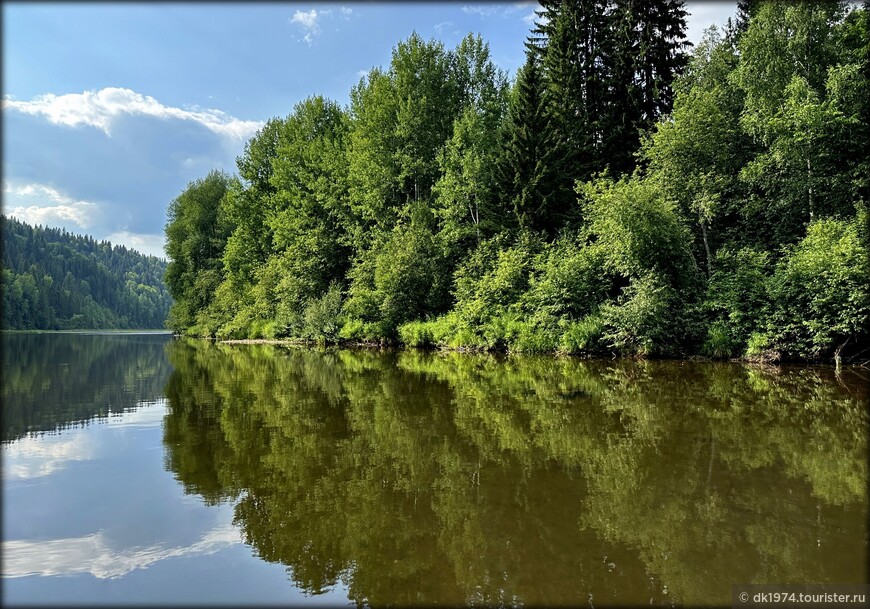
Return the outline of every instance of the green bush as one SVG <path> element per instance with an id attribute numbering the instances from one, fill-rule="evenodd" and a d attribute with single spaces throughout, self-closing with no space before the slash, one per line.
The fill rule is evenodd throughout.
<path id="1" fill-rule="evenodd" d="M 692 238 L 674 203 L 652 181 L 635 178 L 624 178 L 617 182 L 607 179 L 582 184 L 577 188 L 584 199 L 584 213 L 588 222 L 588 229 L 601 251 L 603 269 L 622 277 L 636 278 L 653 274 L 663 279 L 674 288 L 685 289 L 697 279 L 698 270 L 691 252 Z"/>
<path id="2" fill-rule="evenodd" d="M 616 304 L 608 303 L 601 308 L 605 329 L 603 340 L 604 344 L 621 353 L 629 355 L 644 355 L 670 354 L 680 342 L 679 320 L 680 306 L 675 291 L 660 278 L 651 274 L 647 274 L 637 279 L 633 279 Z"/>
<path id="3" fill-rule="evenodd" d="M 767 283 L 770 273 L 770 257 L 766 252 L 745 248 L 735 251 L 724 247 L 716 255 L 703 306 L 712 319 L 702 351 L 705 355 L 720 358 L 736 357 L 745 350 L 748 338 L 753 333 L 763 328 L 770 300 L 767 290 Z"/>
<path id="4" fill-rule="evenodd" d="M 598 244 L 584 245 L 579 238 L 573 235 L 564 237 L 550 246 L 538 258 L 530 288 L 522 300 L 530 310 L 546 312 L 550 315 L 577 319 L 591 312 L 604 300 L 613 280 L 605 270 L 606 253 Z"/>
<path id="5" fill-rule="evenodd" d="M 736 337 L 732 327 L 722 320 L 717 320 L 708 327 L 707 337 L 702 347 L 702 353 L 707 356 L 717 359 L 727 359 L 739 355 L 742 351 L 741 346 L 741 342 L 745 342 Z"/>
<path id="6" fill-rule="evenodd" d="M 773 349 L 771 336 L 764 332 L 754 332 L 749 336 L 745 353 L 745 358 L 756 361 L 778 361 L 781 355 Z"/>
<path id="7" fill-rule="evenodd" d="M 774 308 L 768 320 L 768 331 L 772 336 L 772 346 L 791 357 L 814 358 L 835 353 L 838 348 L 867 339 L 870 316 L 870 267 L 868 263 L 868 245 L 860 239 L 859 226 L 862 214 L 851 222 L 834 219 L 819 220 L 809 226 L 806 237 L 794 247 L 787 250 L 769 283 Z"/>
<path id="8" fill-rule="evenodd" d="M 435 346 L 436 342 L 432 330 L 433 321 L 413 321 L 402 325 L 398 328 L 399 338 L 402 344 L 411 347 L 422 348 Z"/>
<path id="9" fill-rule="evenodd" d="M 338 338 L 339 331 L 343 324 L 341 315 L 342 307 L 341 287 L 333 282 L 325 293 L 319 298 L 311 299 L 303 312 L 303 322 L 302 337 L 320 342 L 332 342 Z"/>
<path id="10" fill-rule="evenodd" d="M 540 242 L 528 233 L 522 233 L 516 243 L 512 246 L 501 249 L 502 241 L 497 239 L 482 243 L 463 264 L 459 266 L 454 275 L 456 304 L 455 309 L 463 322 L 473 327 L 483 325 L 489 318 L 503 314 L 509 306 L 517 302 L 527 289 L 534 256 L 541 246 Z"/>
<path id="11" fill-rule="evenodd" d="M 603 347 L 602 342 L 605 330 L 605 319 L 600 313 L 594 313 L 587 316 L 578 321 L 569 323 L 560 340 L 559 351 L 563 353 L 574 354 L 593 354 L 601 351 Z"/>

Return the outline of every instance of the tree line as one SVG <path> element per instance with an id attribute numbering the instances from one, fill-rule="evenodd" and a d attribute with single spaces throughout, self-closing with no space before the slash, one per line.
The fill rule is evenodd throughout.
<path id="1" fill-rule="evenodd" d="M 39 226 L 34 227 L 13 218 L 0 216 L 2 231 L 2 328 L 7 329 L 26 330 L 35 329 L 100 329 L 162 328 L 170 308 L 171 298 L 163 279 L 167 264 L 164 260 L 87 236 L 75 235 L 64 230 Z"/>
<path id="2" fill-rule="evenodd" d="M 526 41 L 526 60 L 512 81 L 493 63 L 486 42 L 470 34 L 453 49 L 414 34 L 394 47 L 389 67 L 372 69 L 352 90 L 347 108 L 317 95 L 300 102 L 286 118 L 273 118 L 247 143 L 235 176 L 216 171 L 190 185 L 169 205 L 166 283 L 175 299 L 167 325 L 186 334 L 225 338 L 276 337 L 534 352 L 801 359 L 860 356 L 867 343 L 870 308 L 868 253 L 868 10 L 839 2 L 739 1 L 737 17 L 722 30 L 712 27 L 692 52 L 685 38 L 685 11 L 681 1 L 546 0 Z"/>

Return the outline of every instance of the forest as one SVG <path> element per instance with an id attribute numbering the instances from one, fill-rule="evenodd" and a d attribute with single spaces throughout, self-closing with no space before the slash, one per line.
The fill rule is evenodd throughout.
<path id="1" fill-rule="evenodd" d="M 167 265 L 164 260 L 104 241 L 98 242 L 91 237 L 71 234 L 65 230 L 39 226 L 33 227 L 14 218 L 0 217 L 2 228 L 2 328 L 14 330 L 121 329 L 163 328 L 172 301 L 163 279 Z"/>
<path id="2" fill-rule="evenodd" d="M 272 338 L 478 350 L 605 355 L 850 361 L 867 359 L 870 315 L 868 91 L 868 8 L 835 1 L 791 2 L 740 0 L 735 18 L 722 29 L 710 27 L 697 47 L 687 43 L 684 3 L 672 0 L 545 0 L 526 40 L 526 61 L 512 80 L 494 64 L 485 40 L 470 34 L 452 49 L 414 33 L 394 47 L 389 66 L 371 69 L 351 91 L 347 108 L 316 94 L 297 104 L 286 118 L 272 118 L 246 145 L 234 176 L 216 170 L 193 182 L 170 205 L 166 228 L 168 263 L 165 279 L 174 301 L 166 324 L 182 334 L 223 338 Z"/>

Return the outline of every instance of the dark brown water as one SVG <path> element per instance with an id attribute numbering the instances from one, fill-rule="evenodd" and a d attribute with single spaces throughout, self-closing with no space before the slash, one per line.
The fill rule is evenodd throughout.
<path id="1" fill-rule="evenodd" d="M 814 367 L 770 368 L 719 363 L 616 361 L 297 349 L 255 345 L 229 346 L 159 336 L 4 336 L 3 399 L 3 590 L 5 602 L 165 602 L 411 605 L 731 605 L 731 583 L 866 583 L 868 566 L 868 370 Z"/>

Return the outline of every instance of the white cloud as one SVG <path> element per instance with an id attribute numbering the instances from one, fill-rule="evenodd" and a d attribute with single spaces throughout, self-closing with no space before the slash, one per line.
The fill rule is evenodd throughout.
<path id="1" fill-rule="evenodd" d="M 5 480 L 14 481 L 23 481 L 50 475 L 67 467 L 70 462 L 93 460 L 100 457 L 99 441 L 85 428 L 65 429 L 60 435 L 51 433 L 25 436 L 15 441 L 2 446 L 2 456 L 3 462 L 2 475 Z M 166 414 L 166 403 L 164 399 L 153 402 L 140 402 L 140 407 L 135 410 L 96 420 L 111 429 L 154 427 L 160 427 Z"/>
<path id="2" fill-rule="evenodd" d="M 299 23 L 307 30 L 316 32 L 320 30 L 317 21 L 318 17 L 318 13 L 316 9 L 312 9 L 309 11 L 295 11 L 291 19 L 291 23 Z"/>
<path id="3" fill-rule="evenodd" d="M 296 10 L 290 19 L 291 23 L 298 24 L 304 30 L 305 34 L 302 40 L 311 45 L 314 39 L 321 31 L 321 18 L 330 17 L 336 13 L 331 9 L 312 9 L 308 11 Z M 345 20 L 350 20 L 353 13 L 353 9 L 342 5 L 337 11 L 338 15 Z"/>
<path id="4" fill-rule="evenodd" d="M 506 5 L 477 4 L 471 5 L 464 5 L 461 10 L 467 14 L 471 14 L 486 18 L 497 16 L 504 18 L 509 18 L 514 16 L 518 13 L 526 10 L 530 8 L 540 9 L 538 2 L 526 1 Z M 530 23 L 530 19 L 534 19 L 533 15 L 526 14 L 521 18 L 525 23 Z"/>
<path id="5" fill-rule="evenodd" d="M 499 7 L 484 5 L 464 5 L 461 10 L 467 14 L 474 14 L 483 17 L 490 17 L 496 14 L 500 9 Z"/>
<path id="6" fill-rule="evenodd" d="M 150 116 L 166 120 L 173 119 L 197 122 L 216 134 L 238 140 L 247 139 L 263 126 L 264 122 L 241 120 L 217 109 L 186 109 L 163 105 L 156 99 L 125 88 L 108 87 L 100 90 L 58 95 L 50 93 L 38 96 L 29 102 L 3 98 L 2 108 L 47 118 L 51 123 L 75 127 L 83 125 L 99 128 L 110 136 L 113 121 L 124 115 Z"/>
<path id="7" fill-rule="evenodd" d="M 65 468 L 68 463 L 75 461 L 86 461 L 94 458 L 95 450 L 92 440 L 81 429 L 61 435 L 26 436 L 10 444 L 3 446 L 3 478 L 9 480 L 27 480 L 47 476 Z"/>
<path id="8" fill-rule="evenodd" d="M 2 577 L 50 576 L 84 574 L 90 574 L 99 579 L 114 579 L 122 577 L 135 570 L 145 568 L 164 559 L 188 555 L 212 554 L 242 542 L 239 531 L 231 525 L 225 524 L 207 532 L 193 544 L 179 547 L 168 547 L 157 545 L 116 550 L 111 547 L 110 541 L 102 531 L 81 537 L 38 541 L 15 540 L 2 542 L 3 563 L 2 568 Z"/>
<path id="9" fill-rule="evenodd" d="M 47 185 L 33 183 L 16 186 L 9 182 L 4 182 L 3 191 L 5 199 L 15 199 L 19 205 L 10 206 L 3 211 L 9 215 L 13 216 L 24 222 L 34 225 L 62 226 L 72 222 L 84 230 L 92 225 L 98 207 L 96 203 L 86 201 L 76 200 Z"/>
<path id="10" fill-rule="evenodd" d="M 106 236 L 104 239 L 109 241 L 114 245 L 125 245 L 126 247 L 134 249 L 143 254 L 155 256 L 161 258 L 167 258 L 164 251 L 165 239 L 164 234 L 150 234 L 134 233 L 124 230 L 114 232 Z"/>
<path id="11" fill-rule="evenodd" d="M 320 27 L 318 23 L 318 17 L 327 14 L 332 11 L 321 11 L 320 13 L 315 8 L 308 11 L 295 11 L 291 19 L 291 23 L 298 23 L 306 32 L 303 39 L 307 44 L 311 45 L 315 36 L 320 33 Z"/>
<path id="12" fill-rule="evenodd" d="M 442 34 L 443 30 L 453 25 L 452 21 L 445 21 L 435 24 L 432 28 L 437 32 L 435 33 Z"/>

